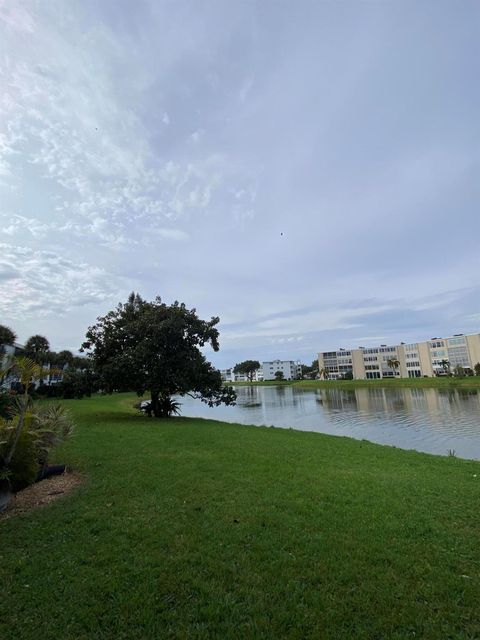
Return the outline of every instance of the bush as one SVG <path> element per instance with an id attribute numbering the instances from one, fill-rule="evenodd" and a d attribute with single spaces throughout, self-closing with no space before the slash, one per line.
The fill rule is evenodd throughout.
<path id="1" fill-rule="evenodd" d="M 25 419 L 23 429 L 17 442 L 10 464 L 6 465 L 5 460 L 15 437 L 15 430 L 19 420 L 18 413 L 12 420 L 0 419 L 0 471 L 3 477 L 9 478 L 13 490 L 18 491 L 35 482 L 41 470 L 48 465 L 49 454 L 52 449 L 71 435 L 74 427 L 72 419 L 64 406 L 58 403 L 41 403 L 33 406 L 31 412 L 25 413 Z"/>
<path id="2" fill-rule="evenodd" d="M 69 413 L 62 404 L 58 403 L 40 404 L 35 405 L 33 409 L 32 419 L 29 429 L 29 433 L 34 437 L 38 462 L 43 468 L 47 465 L 50 452 L 53 448 L 72 435 L 74 427 L 74 423 Z"/>
<path id="3" fill-rule="evenodd" d="M 10 393 L 6 391 L 0 391 L 0 418 L 4 418 L 8 419 L 11 417 L 14 406 L 14 394 Z"/>
<path id="4" fill-rule="evenodd" d="M 34 435 L 28 431 L 23 431 L 18 441 L 10 466 L 10 480 L 13 492 L 16 492 L 34 483 L 38 475 L 40 468 L 38 461 L 38 454 Z"/>

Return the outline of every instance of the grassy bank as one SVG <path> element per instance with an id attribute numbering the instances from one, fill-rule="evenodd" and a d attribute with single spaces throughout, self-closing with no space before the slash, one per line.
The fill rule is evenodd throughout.
<path id="1" fill-rule="evenodd" d="M 480 376 L 470 376 L 465 378 L 445 377 L 421 378 L 382 379 L 378 380 L 313 380 L 283 381 L 243 382 L 229 383 L 235 386 L 270 386 L 283 385 L 294 386 L 304 388 L 340 388 L 344 389 L 367 388 L 465 388 L 480 389 Z"/>
<path id="2" fill-rule="evenodd" d="M 199 639 L 262 638 L 329 639 L 478 638 L 480 634 L 480 530 L 478 523 L 480 472 L 479 463 L 403 451 L 359 441 L 304 432 L 240 426 L 181 417 L 161 422 L 137 415 L 130 408 L 134 396 L 119 396 L 67 402 L 79 424 L 74 438 L 56 456 L 71 461 L 87 478 L 83 488 L 48 507 L 0 523 L 0 636 L 2 640 L 99 639 Z"/>

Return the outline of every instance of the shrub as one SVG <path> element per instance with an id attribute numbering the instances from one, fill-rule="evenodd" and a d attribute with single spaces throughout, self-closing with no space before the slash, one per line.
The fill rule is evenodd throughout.
<path id="1" fill-rule="evenodd" d="M 0 391 L 0 418 L 7 418 L 7 419 L 11 418 L 12 413 L 14 408 L 14 395 L 6 391 Z"/>
<path id="2" fill-rule="evenodd" d="M 40 404 L 35 405 L 33 410 L 31 423 L 27 431 L 33 436 L 35 443 L 37 454 L 37 459 L 39 463 L 43 468 L 47 465 L 50 452 L 53 448 L 62 442 L 72 434 L 74 428 L 74 424 L 69 413 L 62 404 L 58 403 Z"/>
<path id="3" fill-rule="evenodd" d="M 13 456 L 9 467 L 12 490 L 15 492 L 20 490 L 35 482 L 40 469 L 37 453 L 38 454 L 34 435 L 28 431 L 23 431 L 20 436 Z"/>

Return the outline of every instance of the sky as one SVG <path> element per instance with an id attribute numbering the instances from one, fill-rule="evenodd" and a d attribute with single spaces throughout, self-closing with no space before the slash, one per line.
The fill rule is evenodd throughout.
<path id="1" fill-rule="evenodd" d="M 179 300 L 205 318 L 220 316 L 220 352 L 206 354 L 216 367 L 227 367 L 245 359 L 299 359 L 309 364 L 319 351 L 480 332 L 480 3 L 475 0 L 450 1 L 188 0 L 0 0 L 0 322 L 14 329 L 20 341 L 37 332 L 48 337 L 53 350 L 78 349 L 88 327 L 136 290 L 146 299 Z"/>

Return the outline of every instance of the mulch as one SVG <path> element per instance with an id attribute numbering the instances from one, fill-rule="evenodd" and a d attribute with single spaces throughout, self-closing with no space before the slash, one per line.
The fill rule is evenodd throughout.
<path id="1" fill-rule="evenodd" d="M 16 515 L 25 513 L 50 503 L 64 496 L 77 487 L 83 482 L 83 478 L 79 473 L 67 470 L 64 474 L 51 477 L 34 484 L 15 494 L 7 508 L 0 516 L 0 521 L 4 520 Z"/>

